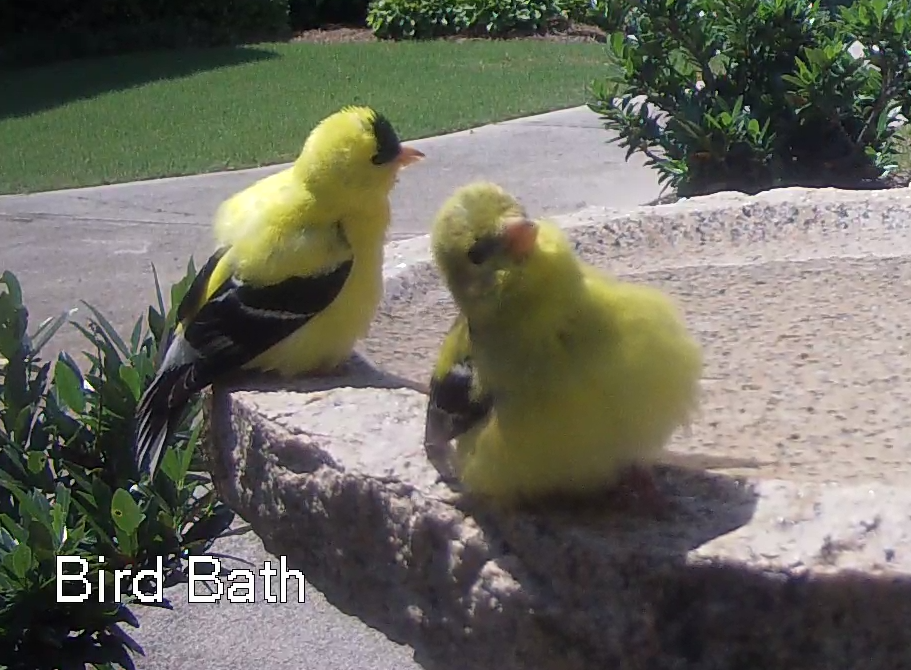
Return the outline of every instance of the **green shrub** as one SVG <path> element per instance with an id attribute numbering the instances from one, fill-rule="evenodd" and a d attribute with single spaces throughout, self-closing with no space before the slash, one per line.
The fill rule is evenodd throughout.
<path id="1" fill-rule="evenodd" d="M 38 3 L 27 0 L 4 0 L 0 16 L 0 64 L 17 66 L 31 65 L 63 58 L 104 55 L 129 51 L 188 46 L 212 46 L 281 35 L 288 30 L 289 0 L 90 0 L 83 2 L 72 0 L 54 0 Z"/>
<path id="2" fill-rule="evenodd" d="M 472 4 L 475 9 L 474 24 L 483 26 L 487 34 L 494 37 L 506 35 L 513 32 L 528 33 L 542 33 L 554 24 L 565 23 L 565 16 L 558 0 L 476 0 Z"/>
<path id="3" fill-rule="evenodd" d="M 94 667 L 133 667 L 130 653 L 143 652 L 120 625 L 139 626 L 128 605 L 139 604 L 128 580 L 123 580 L 124 598 L 116 603 L 112 570 L 130 567 L 134 571 L 156 567 L 157 557 L 163 558 L 163 589 L 183 580 L 186 557 L 202 554 L 230 525 L 235 515 L 217 499 L 210 478 L 204 474 L 197 443 L 200 427 L 198 406 L 178 432 L 153 484 L 145 478 L 138 483 L 132 453 L 133 413 L 140 394 L 151 378 L 174 319 L 174 310 L 166 314 L 159 289 L 159 308 L 149 307 L 144 322 L 139 318 L 127 344 L 97 310 L 87 305 L 92 317 L 86 325 L 76 324 L 88 341 L 88 372 L 83 375 L 73 358 L 62 352 L 53 363 L 41 360 L 39 350 L 66 320 L 67 314 L 43 323 L 33 335 L 28 335 L 28 315 L 16 277 L 7 271 L 0 278 L 0 355 L 5 361 L 0 368 L 0 665 L 13 670 L 43 670 Z M 82 603 L 57 602 L 57 556 L 80 556 L 88 562 L 87 578 L 97 585 L 100 568 L 105 570 L 106 598 L 100 603 L 96 593 Z M 176 305 L 189 286 L 191 274 L 171 289 L 172 305 Z M 148 580 L 140 586 L 147 594 L 152 585 Z M 171 608 L 167 600 L 157 605 Z"/>
<path id="4" fill-rule="evenodd" d="M 618 17 L 622 17 L 624 9 L 623 0 L 560 0 L 559 3 L 568 19 L 574 22 L 596 26 L 606 31 L 613 32 L 621 28 L 618 22 Z"/>
<path id="5" fill-rule="evenodd" d="M 367 16 L 367 25 L 379 39 L 424 39 L 465 33 L 471 25 L 471 17 L 467 4 L 442 0 L 374 0 L 370 5 Z"/>
<path id="6" fill-rule="evenodd" d="M 589 11 L 592 7 L 592 0 L 562 0 L 560 4 L 568 19 L 577 22 L 586 22 Z"/>
<path id="7" fill-rule="evenodd" d="M 463 0 L 455 2 L 444 0 L 373 0 L 368 11 L 367 24 L 377 37 L 384 39 L 425 39 L 452 35 L 502 37 L 515 33 L 540 33 L 555 25 L 565 24 L 566 16 L 557 0 Z"/>
<path id="8" fill-rule="evenodd" d="M 808 0 L 633 0 L 627 4 L 622 22 L 627 32 L 615 32 L 609 40 L 610 74 L 595 85 L 592 109 L 601 114 L 606 128 L 619 134 L 619 142 L 631 155 L 638 151 L 682 197 L 731 189 L 750 193 L 787 185 L 853 187 L 873 185 L 892 170 L 896 144 L 894 114 L 911 112 L 911 71 L 907 46 L 911 41 L 911 6 L 903 0 L 861 0 L 836 12 L 821 11 Z M 855 59 L 847 49 L 856 40 L 871 47 L 865 58 Z M 641 96 L 651 105 L 640 105 L 636 97 Z"/>

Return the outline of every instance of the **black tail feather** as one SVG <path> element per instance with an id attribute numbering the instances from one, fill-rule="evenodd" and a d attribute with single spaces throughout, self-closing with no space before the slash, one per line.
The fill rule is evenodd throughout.
<path id="1" fill-rule="evenodd" d="M 178 426 L 186 404 L 185 400 L 175 403 L 174 392 L 175 388 L 182 380 L 186 371 L 181 369 L 163 371 L 154 379 L 141 398 L 136 410 L 136 421 L 135 458 L 140 475 L 147 472 L 152 478 L 160 463 L 165 447 L 172 437 Z"/>

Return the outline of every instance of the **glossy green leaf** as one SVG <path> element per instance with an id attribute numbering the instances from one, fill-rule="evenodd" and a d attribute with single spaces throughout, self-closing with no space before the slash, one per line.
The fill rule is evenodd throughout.
<path id="1" fill-rule="evenodd" d="M 135 323 L 130 338 L 130 351 L 132 355 L 138 352 L 141 344 L 144 325 L 143 319 L 140 316 Z"/>
<path id="2" fill-rule="evenodd" d="M 19 543 L 16 539 L 7 529 L 0 525 L 0 553 L 8 553 Z"/>
<path id="3" fill-rule="evenodd" d="M 132 394 L 134 400 L 138 401 L 141 395 L 141 389 L 140 376 L 136 369 L 127 365 L 123 365 L 120 367 L 119 374 L 121 379 L 129 389 Z"/>
<path id="4" fill-rule="evenodd" d="M 78 311 L 74 308 L 55 317 L 50 317 L 41 323 L 31 338 L 31 348 L 33 353 L 39 353 L 47 343 L 71 317 Z"/>
<path id="5" fill-rule="evenodd" d="M 145 515 L 134 500 L 130 493 L 123 489 L 117 489 L 113 495 L 111 505 L 111 517 L 118 529 L 123 531 L 129 534 L 134 533 L 145 518 Z"/>
<path id="6" fill-rule="evenodd" d="M 30 451 L 27 456 L 27 468 L 32 474 L 36 474 L 42 471 L 45 467 L 47 463 L 47 456 L 44 452 Z"/>
<path id="7" fill-rule="evenodd" d="M 31 550 L 27 544 L 19 544 L 8 554 L 3 557 L 0 565 L 20 580 L 24 580 L 29 573 L 32 566 L 33 555 Z"/>
<path id="8" fill-rule="evenodd" d="M 23 296 L 21 287 L 15 275 L 11 271 L 7 270 L 0 274 L 0 285 L 4 286 L 4 291 L 9 297 L 13 306 L 17 307 L 23 305 Z"/>
<path id="9" fill-rule="evenodd" d="M 102 333 L 111 343 L 122 358 L 128 358 L 130 352 L 123 340 L 107 318 L 96 308 L 83 300 L 83 304 L 92 312 L 93 320 L 97 325 Z"/>
<path id="10" fill-rule="evenodd" d="M 58 359 L 54 369 L 54 387 L 64 405 L 78 414 L 84 412 L 86 404 L 85 391 L 82 378 L 62 359 Z"/>
<path id="11" fill-rule="evenodd" d="M 58 546 L 63 543 L 66 532 L 66 526 L 72 498 L 72 495 L 69 489 L 60 482 L 56 486 L 54 502 L 51 512 L 52 520 L 52 527 Z"/>
<path id="12" fill-rule="evenodd" d="M 0 525 L 17 543 L 25 543 L 28 539 L 28 534 L 25 528 L 7 514 L 3 513 L 0 513 Z"/>
<path id="13" fill-rule="evenodd" d="M 137 542 L 135 529 L 131 531 L 120 527 L 118 527 L 116 531 L 116 535 L 118 551 L 122 556 L 133 557 L 137 552 Z"/>

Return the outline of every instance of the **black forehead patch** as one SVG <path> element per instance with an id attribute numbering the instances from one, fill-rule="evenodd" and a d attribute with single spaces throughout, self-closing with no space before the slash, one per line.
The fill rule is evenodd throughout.
<path id="1" fill-rule="evenodd" d="M 377 152 L 372 159 L 372 162 L 377 165 L 382 165 L 390 163 L 398 157 L 401 149 L 401 144 L 397 134 L 389 120 L 381 114 L 375 113 L 372 123 L 373 132 L 376 138 L 377 144 Z"/>

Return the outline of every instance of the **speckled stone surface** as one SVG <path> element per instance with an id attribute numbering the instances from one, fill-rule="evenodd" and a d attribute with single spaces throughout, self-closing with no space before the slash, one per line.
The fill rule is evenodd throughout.
<path id="1" fill-rule="evenodd" d="M 785 189 L 754 197 L 724 194 L 625 213 L 593 209 L 562 218 L 583 257 L 622 276 L 660 286 L 677 299 L 706 352 L 702 415 L 689 432 L 675 436 L 658 481 L 676 505 L 668 520 L 624 516 L 604 506 L 537 514 L 499 514 L 480 508 L 439 483 L 420 446 L 425 397 L 387 373 L 425 382 L 436 347 L 454 312 L 429 261 L 426 238 L 412 239 L 388 248 L 387 298 L 362 351 L 386 374 L 362 368 L 345 379 L 301 382 L 296 389 L 220 390 L 208 399 L 209 445 L 218 488 L 276 554 L 288 556 L 333 603 L 414 649 L 426 668 L 469 670 L 485 668 L 802 669 L 911 669 L 911 377 L 906 349 L 911 331 L 911 189 L 874 192 Z"/>

